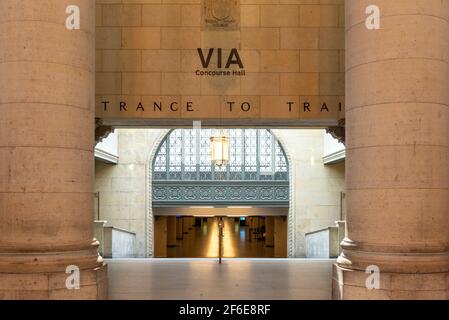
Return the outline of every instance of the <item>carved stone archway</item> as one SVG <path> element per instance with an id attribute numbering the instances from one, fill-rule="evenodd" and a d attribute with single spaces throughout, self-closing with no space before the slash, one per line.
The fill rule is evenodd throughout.
<path id="1" fill-rule="evenodd" d="M 160 134 L 152 146 L 146 158 L 146 166 L 145 170 L 146 174 L 146 213 L 146 242 L 146 257 L 153 257 L 154 251 L 153 207 L 152 191 L 153 179 L 153 163 L 159 149 L 167 136 L 173 130 L 169 129 L 164 129 Z M 296 210 L 295 201 L 295 184 L 293 182 L 295 178 L 295 172 L 293 166 L 293 162 L 289 151 L 283 138 L 270 131 L 273 136 L 277 139 L 283 150 L 287 159 L 288 164 L 289 184 L 289 207 L 287 219 L 287 254 L 288 258 L 294 258 L 296 254 L 295 237 L 295 228 L 296 224 L 295 217 Z"/>

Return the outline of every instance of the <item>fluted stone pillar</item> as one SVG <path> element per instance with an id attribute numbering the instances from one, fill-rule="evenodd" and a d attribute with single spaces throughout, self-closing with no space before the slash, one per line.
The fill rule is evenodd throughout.
<path id="1" fill-rule="evenodd" d="M 97 252 L 98 243 L 93 239 L 94 125 L 94 68 L 95 0 L 1 0 L 0 5 L 0 249 L 0 299 L 94 299 L 107 297 L 106 270 Z M 77 5 L 81 11 L 81 30 L 68 30 L 65 23 L 67 16 L 66 7 L 70 5 Z M 80 269 L 80 288 L 69 290 L 66 285 L 68 265 Z"/>
<path id="2" fill-rule="evenodd" d="M 370 0 L 346 0 L 346 55 L 347 195 L 347 236 L 343 244 L 343 251 L 334 270 L 334 297 L 342 299 L 421 299 L 448 299 L 449 271 L 449 0 L 379 0 L 375 2 L 381 10 L 381 30 L 368 30 L 365 26 L 365 8 L 374 3 Z M 366 281 L 370 275 L 365 273 L 368 266 L 377 266 L 380 271 L 379 289 L 367 290 Z M 369 281 L 371 287 L 376 286 L 375 275 Z"/>

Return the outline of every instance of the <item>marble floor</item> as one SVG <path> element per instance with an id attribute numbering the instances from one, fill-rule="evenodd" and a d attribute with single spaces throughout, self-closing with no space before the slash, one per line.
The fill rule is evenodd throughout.
<path id="1" fill-rule="evenodd" d="M 167 256 L 170 258 L 213 258 L 218 257 L 219 246 L 218 237 L 219 230 L 218 223 L 218 219 L 210 219 L 210 223 L 205 223 L 200 226 L 193 227 L 189 232 L 184 235 L 182 240 L 177 240 L 177 246 L 167 248 Z M 245 227 L 241 226 L 238 222 L 233 219 L 225 219 L 224 220 L 223 249 L 223 257 L 230 258 L 270 258 L 274 257 L 274 247 L 265 247 L 265 241 L 257 240 L 253 235 L 251 241 L 246 240 L 246 232 Z"/>
<path id="2" fill-rule="evenodd" d="M 174 299 L 184 300 L 191 299 L 196 300 L 209 299 L 224 300 L 247 299 L 274 300 L 280 299 L 293 300 L 331 299 L 331 276 L 333 260 L 297 259 L 225 259 L 221 265 L 214 259 L 115 259 L 106 261 L 108 265 L 109 285 L 109 299 L 169 300 Z"/>

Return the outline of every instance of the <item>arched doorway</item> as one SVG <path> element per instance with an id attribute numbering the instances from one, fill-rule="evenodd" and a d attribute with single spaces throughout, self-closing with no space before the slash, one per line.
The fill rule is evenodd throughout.
<path id="1" fill-rule="evenodd" d="M 293 257 L 293 216 L 292 193 L 290 181 L 292 172 L 288 155 L 281 143 L 268 129 L 230 129 L 230 161 L 228 165 L 219 167 L 212 164 L 210 158 L 210 138 L 213 129 L 177 129 L 164 132 L 148 160 L 149 211 L 147 224 L 148 256 L 161 256 L 157 251 L 165 247 L 166 243 L 156 243 L 155 238 L 160 224 L 178 229 L 177 235 L 169 237 L 169 245 L 179 245 L 184 234 L 178 230 L 188 225 L 189 231 L 184 231 L 186 235 L 192 230 L 204 235 L 203 240 L 210 239 L 211 232 L 215 233 L 216 217 L 226 217 L 225 222 L 229 231 L 235 225 L 235 239 L 228 239 L 228 244 L 238 237 L 243 238 L 254 246 L 254 242 L 271 238 L 271 231 L 277 238 L 278 247 L 273 243 L 272 253 L 266 253 L 271 249 L 261 250 L 259 241 L 258 250 L 248 253 L 248 247 L 241 248 L 244 254 L 224 252 L 225 257 L 283 257 Z M 272 247 L 271 240 L 262 243 Z M 284 237 L 283 244 L 279 244 L 282 238 Z"/>

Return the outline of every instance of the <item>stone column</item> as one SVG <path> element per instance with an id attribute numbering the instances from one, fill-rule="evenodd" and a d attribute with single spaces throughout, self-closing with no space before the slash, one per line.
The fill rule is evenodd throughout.
<path id="1" fill-rule="evenodd" d="M 272 216 L 267 216 L 265 220 L 265 246 L 268 247 L 273 247 L 274 245 L 274 217 Z"/>
<path id="2" fill-rule="evenodd" d="M 154 256 L 157 258 L 166 258 L 167 256 L 167 216 L 155 216 L 154 219 L 154 237 L 155 241 L 154 250 Z"/>
<path id="3" fill-rule="evenodd" d="M 189 232 L 190 225 L 189 221 L 190 223 L 190 218 L 186 216 L 183 216 L 182 219 L 182 229 L 184 234 L 188 234 Z"/>
<path id="4" fill-rule="evenodd" d="M 176 231 L 177 227 L 176 217 L 174 216 L 168 216 L 167 219 L 167 246 L 171 247 L 175 247 L 176 246 L 177 230 Z"/>
<path id="5" fill-rule="evenodd" d="M 334 297 L 341 299 L 448 299 L 449 256 L 449 0 L 389 0 L 375 1 L 381 10 L 381 30 L 369 30 L 365 27 L 366 7 L 374 3 L 369 0 L 346 0 L 346 66 L 347 172 L 347 236 L 343 244 L 343 251 L 334 270 Z M 368 266 L 378 267 L 380 271 L 379 289 L 368 290 L 365 283 L 369 275 L 365 273 Z M 370 285 L 377 285 L 375 280 Z"/>
<path id="6" fill-rule="evenodd" d="M 107 297 L 106 270 L 97 252 L 98 242 L 93 239 L 94 201 L 93 185 L 94 179 L 94 65 L 95 3 L 90 0 L 1 0 L 0 5 L 0 240 L 0 299 L 94 299 Z M 77 5 L 81 11 L 81 30 L 67 31 L 65 24 L 67 16 L 66 7 L 70 5 Z M 80 289 L 66 289 L 67 266 L 74 266 L 80 270 Z"/>
<path id="7" fill-rule="evenodd" d="M 176 238 L 179 239 L 183 239 L 183 221 L 182 217 L 178 217 L 180 218 L 176 218 Z"/>
<path id="8" fill-rule="evenodd" d="M 285 216 L 276 216 L 274 219 L 274 256 L 277 258 L 286 258 L 287 256 L 287 220 Z"/>

